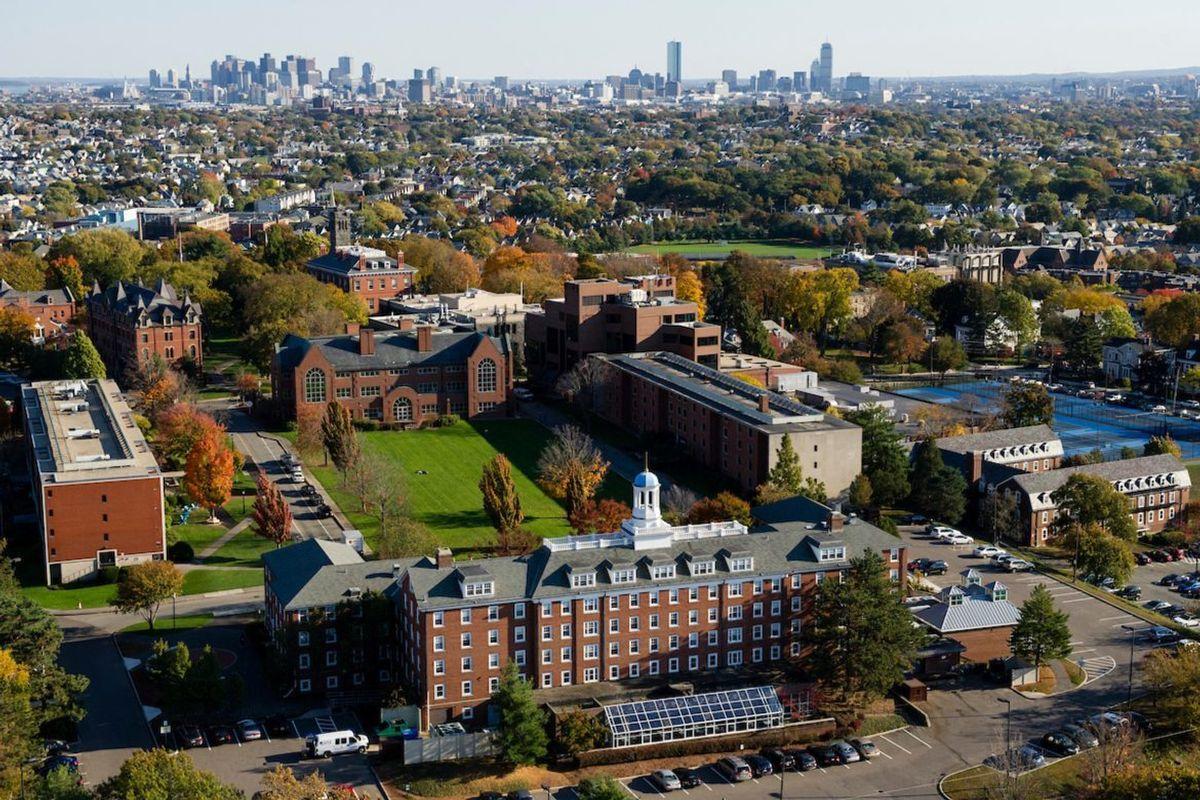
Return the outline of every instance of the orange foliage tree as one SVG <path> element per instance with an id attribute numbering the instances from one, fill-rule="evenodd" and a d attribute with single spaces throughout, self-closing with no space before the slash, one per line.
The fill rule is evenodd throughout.
<path id="1" fill-rule="evenodd" d="M 235 464 L 235 455 L 221 426 L 214 423 L 211 427 L 207 426 L 188 454 L 185 467 L 184 486 L 190 498 L 210 511 L 211 521 L 216 522 L 216 510 L 231 498 Z"/>
<path id="2" fill-rule="evenodd" d="M 621 526 L 622 522 L 632 516 L 632 510 L 627 504 L 611 499 L 602 499 L 598 501 L 592 500 L 585 501 L 568 520 L 573 530 L 578 534 L 615 531 Z"/>
<path id="3" fill-rule="evenodd" d="M 257 493 L 252 514 L 255 524 L 256 534 L 274 542 L 278 547 L 290 540 L 292 521 L 291 508 L 276 483 L 270 479 L 264 471 L 260 471 L 256 477 Z"/>

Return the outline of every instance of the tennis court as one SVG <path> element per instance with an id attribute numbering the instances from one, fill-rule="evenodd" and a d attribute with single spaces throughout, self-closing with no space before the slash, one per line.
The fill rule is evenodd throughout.
<path id="1" fill-rule="evenodd" d="M 1060 393 L 1051 393 L 1055 403 L 1052 427 L 1062 440 L 1065 454 L 1073 455 L 1099 449 L 1107 460 L 1119 458 L 1121 449 L 1127 447 L 1140 449 L 1151 436 L 1169 433 L 1180 445 L 1184 461 L 1200 458 L 1200 422 L 1165 414 L 1157 414 Z M 919 387 L 897 390 L 898 395 L 982 413 L 996 413 L 1010 384 L 990 381 L 973 381 L 939 386 Z"/>

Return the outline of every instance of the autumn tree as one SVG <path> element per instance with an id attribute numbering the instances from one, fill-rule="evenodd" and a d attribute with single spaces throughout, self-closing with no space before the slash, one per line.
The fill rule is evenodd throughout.
<path id="1" fill-rule="evenodd" d="M 1037 425 L 1048 424 L 1052 421 L 1055 403 L 1044 385 L 1023 383 L 1015 384 L 1005 392 L 1001 412 L 1002 418 L 1008 427 L 1025 427 Z"/>
<path id="2" fill-rule="evenodd" d="M 136 751 L 122 764 L 118 774 L 104 781 L 95 790 L 96 800 L 208 800 L 243 800 L 244 794 L 235 787 L 222 783 L 214 774 L 197 769 L 189 754 L 159 749 Z"/>
<path id="3" fill-rule="evenodd" d="M 35 320 L 30 314 L 16 306 L 7 306 L 0 309 L 0 369 L 18 372 L 28 372 L 32 351 L 31 344 L 35 334 Z"/>
<path id="4" fill-rule="evenodd" d="M 392 516 L 385 525 L 381 525 L 374 548 L 379 559 L 392 559 L 425 555 L 432 553 L 437 548 L 437 542 L 431 531 L 420 522 L 403 516 Z"/>
<path id="5" fill-rule="evenodd" d="M 186 387 L 182 377 L 166 363 L 162 357 L 155 354 L 150 359 L 133 363 L 129 366 L 126 382 L 138 393 L 137 406 L 151 420 L 156 420 L 159 414 L 179 401 Z"/>
<path id="6" fill-rule="evenodd" d="M 344 479 L 349 468 L 358 458 L 360 453 L 358 441 L 355 434 L 351 412 L 345 407 L 331 399 L 327 404 L 324 416 L 321 422 L 321 438 L 324 449 L 335 466 L 342 474 Z"/>
<path id="7" fill-rule="evenodd" d="M 788 289 L 787 310 L 788 318 L 793 321 L 797 329 L 811 333 L 819 343 L 823 355 L 826 351 L 831 334 L 838 333 L 851 317 L 850 297 L 859 285 L 858 274 L 852 269 L 843 268 L 793 272 Z"/>
<path id="8" fill-rule="evenodd" d="M 1143 448 L 1143 455 L 1147 456 L 1158 455 L 1172 455 L 1178 458 L 1183 454 L 1180 445 L 1171 437 L 1169 433 L 1164 433 L 1166 434 L 1153 436 L 1147 441 Z"/>
<path id="9" fill-rule="evenodd" d="M 113 606 L 122 614 L 137 613 L 145 619 L 150 630 L 153 631 L 161 603 L 182 591 L 184 574 L 170 561 L 148 561 L 129 566 L 118 584 Z"/>
<path id="10" fill-rule="evenodd" d="M 206 427 L 189 452 L 185 465 L 184 487 L 191 499 L 209 510 L 212 523 L 217 523 L 217 509 L 231 498 L 235 467 L 235 457 L 223 427 L 214 424 Z"/>
<path id="11" fill-rule="evenodd" d="M 723 491 L 710 498 L 701 498 L 689 510 L 686 516 L 686 524 L 703 524 L 712 522 L 737 521 L 749 525 L 751 521 L 751 511 L 750 506 L 747 502 L 731 492 Z"/>
<path id="12" fill-rule="evenodd" d="M 1114 487 L 1111 482 L 1097 475 L 1080 472 L 1071 475 L 1063 484 L 1051 494 L 1051 499 L 1058 511 L 1052 524 L 1055 535 L 1061 535 L 1070 526 L 1076 524 L 1084 526 L 1095 524 L 1120 539 L 1130 542 L 1136 539 L 1136 527 L 1130 514 L 1128 498 Z"/>
<path id="13" fill-rule="evenodd" d="M 291 538 L 292 516 L 291 506 L 284 497 L 277 484 L 271 480 L 265 471 L 259 471 L 256 477 L 257 494 L 253 506 L 252 515 L 255 525 L 255 533 L 275 543 L 278 547 L 288 542 Z"/>
<path id="14" fill-rule="evenodd" d="M 573 758 L 583 752 L 597 748 L 604 743 L 607 730 L 598 714 L 590 714 L 581 710 L 573 710 L 560 717 L 557 734 L 557 741 L 567 756 Z"/>
<path id="15" fill-rule="evenodd" d="M 510 463 L 504 454 L 498 454 L 484 465 L 479 487 L 482 495 L 484 510 L 497 532 L 511 532 L 520 528 L 525 516 L 521 504 L 512 476 Z"/>
<path id="16" fill-rule="evenodd" d="M 936 339 L 928 345 L 926 359 L 931 370 L 940 374 L 944 377 L 946 372 L 960 369 L 968 363 L 965 350 L 957 340 L 949 336 L 943 336 Z"/>
<path id="17" fill-rule="evenodd" d="M 697 305 L 699 318 L 703 318 L 707 307 L 706 302 L 703 283 L 695 270 L 687 269 L 678 272 L 676 276 L 676 296 L 679 300 L 692 302 Z"/>
<path id="18" fill-rule="evenodd" d="M 89 337 L 81 330 L 76 330 L 71 335 L 67 346 L 63 353 L 61 370 L 62 378 L 85 380 L 102 379 L 107 377 L 107 371 L 102 358 Z"/>
<path id="19" fill-rule="evenodd" d="M 157 418 L 153 434 L 153 442 L 155 450 L 162 462 L 172 469 L 182 469 L 193 447 L 206 431 L 219 427 L 215 420 L 208 414 L 191 403 L 176 403 L 160 413 Z"/>
<path id="20" fill-rule="evenodd" d="M 593 499 L 587 501 L 578 508 L 575 514 L 568 518 L 568 522 L 573 530 L 578 534 L 583 534 L 614 531 L 620 528 L 621 524 L 632 516 L 632 510 L 628 505 L 616 500 L 606 498 L 598 501 Z"/>
<path id="21" fill-rule="evenodd" d="M 565 503 L 569 515 L 578 511 L 581 506 L 595 495 L 606 477 L 609 465 L 593 441 L 579 427 L 564 425 L 555 429 L 553 439 L 543 450 L 538 459 L 538 482 L 551 496 Z"/>
<path id="22" fill-rule="evenodd" d="M 258 374 L 248 371 L 242 371 L 236 376 L 235 383 L 235 388 L 240 398 L 244 401 L 255 397 L 260 393 L 262 385 L 262 379 Z"/>
<path id="23" fill-rule="evenodd" d="M 263 777 L 262 790 L 254 795 L 261 800 L 336 800 L 340 798 L 349 798 L 351 794 L 330 787 L 319 771 L 308 772 L 303 778 L 297 778 L 293 770 L 281 764 L 277 764 L 274 769 Z"/>

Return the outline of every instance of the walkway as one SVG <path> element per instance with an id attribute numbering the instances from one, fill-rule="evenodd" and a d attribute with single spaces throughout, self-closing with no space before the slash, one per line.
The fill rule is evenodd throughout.
<path id="1" fill-rule="evenodd" d="M 195 560 L 201 564 L 209 557 L 215 554 L 219 549 L 230 541 L 238 534 L 249 527 L 253 522 L 251 518 L 247 517 L 239 522 L 229 529 L 220 537 L 211 544 L 195 555 Z"/>

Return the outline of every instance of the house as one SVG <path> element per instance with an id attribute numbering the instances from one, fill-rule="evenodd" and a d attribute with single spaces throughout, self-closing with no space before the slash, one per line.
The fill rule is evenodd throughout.
<path id="1" fill-rule="evenodd" d="M 0 307 L 17 309 L 31 316 L 34 321 L 34 331 L 33 342 L 39 344 L 62 335 L 75 315 L 75 299 L 69 289 L 51 289 L 31 291 L 20 291 L 15 289 L 4 280 L 0 278 Z"/>
<path id="2" fill-rule="evenodd" d="M 1019 620 L 1020 610 L 1008 601 L 1008 590 L 1002 583 L 995 581 L 983 585 L 978 573 L 972 568 L 966 572 L 961 585 L 954 585 L 943 588 L 931 602 L 910 605 L 910 609 L 916 621 L 940 637 L 947 637 L 962 645 L 961 659 L 977 663 L 986 663 L 992 659 L 1008 657 L 1011 653 L 1009 642 L 1012 630 Z"/>
<path id="3" fill-rule="evenodd" d="M 307 272 L 321 282 L 332 284 L 347 293 L 360 297 L 366 305 L 370 314 L 381 313 L 386 300 L 412 293 L 418 270 L 403 263 L 403 252 L 396 259 L 389 257 L 383 250 L 352 244 L 350 240 L 350 218 L 348 210 L 335 208 L 330 212 L 330 230 L 331 246 L 328 252 L 307 262 Z"/>
<path id="4" fill-rule="evenodd" d="M 945 464 L 960 470 L 968 484 L 982 491 L 987 488 L 983 484 L 989 465 L 997 465 L 1009 470 L 1024 472 L 1038 472 L 1060 468 L 1064 453 L 1062 442 L 1049 426 L 1044 424 L 1024 427 L 1003 429 L 939 438 L 936 443 Z"/>
<path id="5" fill-rule="evenodd" d="M 188 364 L 198 371 L 203 366 L 202 335 L 202 307 L 186 293 L 181 299 L 170 283 L 160 279 L 153 289 L 132 282 L 118 281 L 103 290 L 96 281 L 87 297 L 89 335 L 105 363 L 110 375 L 123 375 L 131 366 L 148 364 L 155 356 L 176 367 Z"/>
<path id="6" fill-rule="evenodd" d="M 1140 366 L 1144 357 L 1151 354 L 1174 356 L 1172 348 L 1156 346 L 1144 338 L 1134 338 L 1116 337 L 1104 342 L 1102 350 L 1102 367 L 1108 382 L 1137 381 Z"/>

